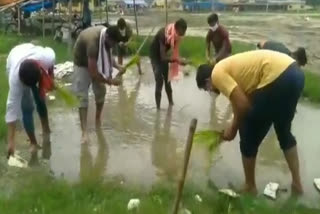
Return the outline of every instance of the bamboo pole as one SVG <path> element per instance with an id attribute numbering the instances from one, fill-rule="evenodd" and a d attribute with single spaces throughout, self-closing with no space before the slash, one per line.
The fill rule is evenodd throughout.
<path id="1" fill-rule="evenodd" d="M 106 0 L 106 19 L 107 23 L 109 23 L 109 19 L 108 8 L 108 0 Z"/>
<path id="2" fill-rule="evenodd" d="M 102 22 L 102 15 L 101 4 L 101 0 L 98 1 L 99 5 L 99 13 L 100 25 Z"/>
<path id="3" fill-rule="evenodd" d="M 63 21 L 61 17 L 61 2 L 58 2 L 59 6 L 58 7 L 58 14 L 61 26 L 63 25 Z M 61 28 L 61 30 L 62 30 L 62 29 Z"/>
<path id="4" fill-rule="evenodd" d="M 137 36 L 138 34 L 139 36 L 138 23 L 136 10 L 136 5 L 135 0 L 133 0 L 134 12 L 136 27 Z"/>
<path id="5" fill-rule="evenodd" d="M 55 33 L 55 0 L 52 0 L 52 27 L 51 32 L 53 36 Z"/>
<path id="6" fill-rule="evenodd" d="M 21 35 L 21 12 L 20 5 L 18 5 L 17 8 L 18 12 L 17 10 L 18 14 L 18 35 Z"/>
<path id="7" fill-rule="evenodd" d="M 166 25 L 168 25 L 168 4 L 167 0 L 165 0 L 165 15 Z"/>
<path id="8" fill-rule="evenodd" d="M 44 9 L 44 0 L 42 0 L 42 29 L 43 39 L 45 36 L 45 23 L 44 25 L 45 21 L 44 23 L 45 18 Z"/>
<path id="9" fill-rule="evenodd" d="M 72 24 L 72 0 L 69 0 L 69 40 L 71 44 L 71 38 Z"/>
<path id="10" fill-rule="evenodd" d="M 179 180 L 177 192 L 174 204 L 174 206 L 172 214 L 177 214 L 179 209 L 179 206 L 183 190 L 186 176 L 187 171 L 190 157 L 193 142 L 193 138 L 197 125 L 197 119 L 192 119 L 192 120 L 189 127 L 189 132 L 187 140 L 186 149 L 185 147 L 184 162 L 183 169 L 180 180 Z"/>

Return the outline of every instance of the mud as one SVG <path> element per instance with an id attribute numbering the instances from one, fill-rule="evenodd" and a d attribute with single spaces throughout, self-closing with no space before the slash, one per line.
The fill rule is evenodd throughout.
<path id="1" fill-rule="evenodd" d="M 165 93 L 163 91 L 162 108 L 160 112 L 156 112 L 154 100 L 154 80 L 149 61 L 145 59 L 142 64 L 144 75 L 140 78 L 135 68 L 124 77 L 124 84 L 120 88 L 108 87 L 102 119 L 102 129 L 97 131 L 95 127 L 95 110 L 93 98 L 91 99 L 88 119 L 90 134 L 90 144 L 81 146 L 80 139 L 80 128 L 77 111 L 52 104 L 50 108 L 50 119 L 52 131 L 51 148 L 52 154 L 48 164 L 56 177 L 62 176 L 68 180 L 73 181 L 111 178 L 128 185 L 137 185 L 147 189 L 158 182 L 171 181 L 177 181 L 183 158 L 183 152 L 189 124 L 192 118 L 198 118 L 198 130 L 211 128 L 220 130 L 227 124 L 221 120 L 221 115 L 225 114 L 227 103 L 224 97 L 217 97 L 217 104 L 212 102 L 212 98 L 208 93 L 198 90 L 193 74 L 173 84 L 175 106 L 169 109 Z M 235 187 L 240 189 L 244 181 L 239 148 L 238 137 L 232 142 L 224 142 L 213 156 L 204 148 L 199 145 L 194 145 L 188 173 L 188 181 L 197 185 L 201 188 L 207 188 L 208 182 L 219 188 L 225 188 L 231 184 Z M 316 125 L 320 119 L 320 110 L 306 104 L 300 103 L 293 125 L 293 131 L 297 138 L 301 165 L 301 172 L 306 193 L 304 197 L 309 204 L 319 199 L 319 194 L 312 185 L 313 178 L 320 176 L 320 168 L 316 165 L 319 159 L 320 147 L 316 133 Z M 279 182 L 282 187 L 290 189 L 291 180 L 289 171 L 272 129 L 265 139 L 259 153 L 256 176 L 258 187 L 261 193 L 265 185 L 270 181 Z M 283 193 L 282 197 L 287 197 L 290 193 Z"/>

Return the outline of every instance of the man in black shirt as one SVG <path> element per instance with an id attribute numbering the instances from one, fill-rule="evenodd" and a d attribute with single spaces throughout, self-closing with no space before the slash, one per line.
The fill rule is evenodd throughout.
<path id="1" fill-rule="evenodd" d="M 186 20 L 180 19 L 173 24 L 169 24 L 166 28 L 162 28 L 158 31 L 153 40 L 150 47 L 150 57 L 155 78 L 156 83 L 155 94 L 156 105 L 158 110 L 160 109 L 161 97 L 161 93 L 164 82 L 165 86 L 165 89 L 168 97 L 169 105 L 173 105 L 172 90 L 170 80 L 168 79 L 169 67 L 169 63 L 177 63 L 180 65 L 187 65 L 186 61 L 180 58 L 175 58 L 173 53 L 172 57 L 168 56 L 168 52 L 171 48 L 174 49 L 170 43 L 166 31 L 170 26 L 174 25 L 175 36 L 177 40 L 181 37 L 184 36 L 187 29 L 187 25 Z M 175 44 L 178 41 L 174 41 Z"/>

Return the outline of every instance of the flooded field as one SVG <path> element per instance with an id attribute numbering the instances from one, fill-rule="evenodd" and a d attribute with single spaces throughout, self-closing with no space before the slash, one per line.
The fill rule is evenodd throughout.
<path id="1" fill-rule="evenodd" d="M 219 17 L 220 23 L 228 29 L 232 40 L 236 40 L 248 42 L 256 44 L 258 41 L 265 40 L 274 40 L 282 42 L 292 50 L 302 46 L 306 48 L 309 60 L 306 68 L 313 72 L 320 73 L 319 69 L 320 63 L 320 49 L 318 42 L 320 35 L 320 19 L 317 13 L 312 14 L 294 13 L 290 14 L 286 13 L 266 13 L 262 12 L 258 13 L 242 13 L 236 14 L 228 12 L 221 12 Z M 179 18 L 185 18 L 188 23 L 187 35 L 201 36 L 205 37 L 207 32 L 207 17 L 209 13 L 194 14 L 190 13 L 174 12 L 169 12 L 169 21 L 174 21 Z M 153 11 L 138 18 L 139 28 L 140 34 L 147 34 L 153 26 L 165 26 L 165 12 Z M 132 26 L 134 26 L 134 17 L 129 16 L 125 18 L 132 21 Z M 111 18 L 111 22 L 115 22 L 119 18 L 115 16 Z"/>
<path id="2" fill-rule="evenodd" d="M 144 75 L 140 78 L 135 70 L 129 72 L 125 77 L 123 87 L 108 87 L 103 114 L 102 130 L 95 131 L 95 109 L 93 100 L 91 100 L 88 120 L 90 132 L 90 144 L 81 146 L 80 139 L 80 127 L 77 111 L 58 106 L 53 103 L 50 108 L 50 119 L 52 131 L 51 156 L 49 165 L 55 176 L 62 176 L 68 180 L 73 181 L 94 178 L 112 178 L 129 185 L 137 185 L 147 189 L 158 182 L 169 181 L 177 181 L 178 175 L 182 165 L 184 145 L 186 141 L 189 124 L 192 118 L 198 118 L 198 130 L 211 128 L 216 129 L 221 129 L 221 123 L 218 119 L 226 106 L 225 98 L 218 97 L 216 106 L 212 101 L 211 95 L 197 89 L 193 74 L 173 84 L 175 106 L 169 110 L 165 93 L 163 93 L 162 108 L 161 112 L 156 111 L 154 100 L 154 83 L 153 74 L 148 60 L 143 60 L 143 67 Z M 240 189 L 243 183 L 243 175 L 238 138 L 231 142 L 224 142 L 213 156 L 204 148 L 199 145 L 194 145 L 188 173 L 189 181 L 194 183 L 200 188 L 207 188 L 209 183 L 221 188 L 227 187 L 231 184 L 236 188 Z M 315 165 L 319 162 L 320 145 L 317 139 L 316 125 L 320 119 L 320 110 L 306 104 L 300 104 L 297 113 L 293 126 L 293 131 L 297 138 L 301 164 L 301 172 L 306 193 L 304 199 L 313 206 L 319 198 L 319 194 L 312 185 L 313 178 L 320 176 L 320 168 Z M 278 145 L 275 134 L 271 130 L 262 146 L 257 163 L 257 182 L 260 194 L 265 186 L 270 181 L 279 182 L 283 188 L 289 188 L 289 193 L 283 193 L 282 197 L 286 198 L 290 192 L 290 174 Z"/>

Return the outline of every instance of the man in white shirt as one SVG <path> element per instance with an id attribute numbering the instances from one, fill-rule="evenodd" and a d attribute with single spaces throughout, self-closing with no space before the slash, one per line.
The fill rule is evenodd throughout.
<path id="1" fill-rule="evenodd" d="M 11 50 L 7 59 L 7 70 L 9 85 L 9 89 L 7 101 L 7 106 L 5 119 L 8 127 L 8 157 L 14 154 L 15 148 L 15 134 L 17 121 L 22 119 L 25 130 L 30 140 L 32 152 L 36 152 L 39 147 L 35 135 L 34 130 L 33 113 L 34 107 L 33 103 L 36 103 L 37 110 L 40 117 L 43 133 L 43 140 L 49 142 L 50 132 L 47 108 L 45 102 L 45 93 L 54 88 L 53 77 L 53 68 L 55 60 L 55 53 L 51 48 L 38 46 L 29 43 L 16 46 Z"/>

